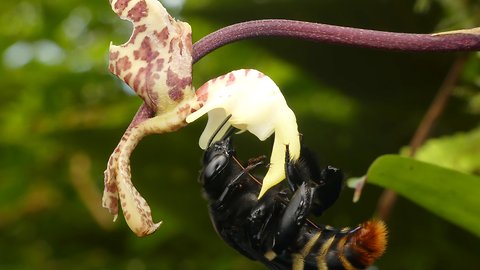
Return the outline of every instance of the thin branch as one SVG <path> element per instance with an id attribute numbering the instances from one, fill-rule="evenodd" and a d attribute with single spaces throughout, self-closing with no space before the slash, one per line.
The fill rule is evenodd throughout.
<path id="1" fill-rule="evenodd" d="M 480 30 L 476 29 L 462 30 L 437 34 L 416 34 L 388 32 L 345 27 L 316 23 L 288 20 L 273 19 L 269 20 L 261 20 L 251 21 L 235 24 L 221 29 L 201 39 L 193 45 L 193 63 L 195 63 L 207 54 L 218 48 L 230 43 L 241 40 L 262 37 L 286 37 L 313 41 L 339 45 L 345 45 L 368 48 L 399 51 L 422 52 L 442 52 L 465 51 L 476 51 L 480 50 Z"/>
<path id="2" fill-rule="evenodd" d="M 443 112 L 450 97 L 463 71 L 469 55 L 467 54 L 463 54 L 457 57 L 432 103 L 417 129 L 410 143 L 410 149 L 409 156 L 413 158 L 419 148 L 428 138 L 431 131 L 437 122 Z M 397 195 L 393 190 L 385 189 L 377 202 L 377 215 L 384 220 L 388 219 L 397 200 Z"/>
<path id="3" fill-rule="evenodd" d="M 450 69 L 450 70 L 431 105 L 417 129 L 410 143 L 410 151 L 409 155 L 413 157 L 418 149 L 426 140 L 429 136 L 432 129 L 444 110 L 447 103 L 465 67 L 469 54 L 462 54 L 456 58 Z"/>

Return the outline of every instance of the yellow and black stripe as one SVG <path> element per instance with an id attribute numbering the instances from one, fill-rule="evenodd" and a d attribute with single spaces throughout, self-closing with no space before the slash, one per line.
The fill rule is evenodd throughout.
<path id="1" fill-rule="evenodd" d="M 298 247 L 287 255 L 278 255 L 270 251 L 265 254 L 265 258 L 273 263 L 277 269 L 308 270 L 358 270 L 367 268 L 384 253 L 386 247 L 387 237 L 387 231 L 384 223 L 379 220 L 370 220 L 353 229 L 348 228 L 338 229 L 329 226 L 325 226 L 308 232 L 304 231 L 304 238 L 296 243 L 303 245 Z M 290 258 L 285 258 L 285 256 L 290 256 Z"/>

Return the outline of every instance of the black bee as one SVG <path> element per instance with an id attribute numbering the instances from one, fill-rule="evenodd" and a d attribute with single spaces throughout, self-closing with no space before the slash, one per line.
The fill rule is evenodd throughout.
<path id="1" fill-rule="evenodd" d="M 208 205 L 211 219 L 216 231 L 223 240 L 243 255 L 253 260 L 260 261 L 270 269 L 295 269 L 343 270 L 365 269 L 382 255 L 386 246 L 386 229 L 384 223 L 378 220 L 370 220 L 352 229 L 348 228 L 338 229 L 329 226 L 317 225 L 308 219 L 309 215 L 319 215 L 333 204 L 339 196 L 343 183 L 343 175 L 339 169 L 329 166 L 320 171 L 314 158 L 306 148 L 302 147 L 300 159 L 296 162 L 290 161 L 288 147 L 286 151 L 286 175 L 288 186 L 277 185 L 271 189 L 258 201 L 257 198 L 262 184 L 251 174 L 252 170 L 264 163 L 264 157 L 249 160 L 248 164 L 242 165 L 236 157 L 230 133 L 222 139 L 210 145 L 204 154 L 200 179 Z"/>

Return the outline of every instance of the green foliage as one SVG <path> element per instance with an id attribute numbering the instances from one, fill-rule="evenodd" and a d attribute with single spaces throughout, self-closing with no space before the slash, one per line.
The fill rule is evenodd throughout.
<path id="1" fill-rule="evenodd" d="M 137 239 L 121 219 L 115 224 L 100 206 L 103 174 L 108 157 L 140 104 L 140 100 L 134 96 L 107 72 L 107 54 L 109 42 L 117 44 L 127 41 L 131 26 L 120 21 L 110 9 L 108 1 L 88 0 L 80 1 L 26 0 L 22 1 L 0 1 L 0 81 L 2 85 L 0 98 L 0 269 L 263 269 L 226 247 L 213 231 L 197 181 L 201 155 L 197 142 L 204 123 L 196 123 L 176 133 L 146 138 L 134 152 L 132 161 L 133 181 L 152 206 L 155 220 L 165 221 L 158 232 L 147 238 Z M 449 67 L 454 54 L 403 54 L 342 47 L 275 38 L 241 42 L 227 46 L 207 56 L 194 66 L 194 83 L 197 87 L 209 79 L 234 69 L 255 68 L 266 73 L 277 82 L 297 115 L 306 144 L 320 155 L 321 164 L 333 164 L 351 175 L 362 175 L 373 160 L 382 154 L 395 152 L 409 140 Z M 285 0 L 281 1 L 191 0 L 172 11 L 192 25 L 194 41 L 223 26 L 250 19 L 285 18 L 394 31 L 427 33 L 442 29 L 437 25 L 447 18 L 446 6 L 434 4 L 428 13 L 413 13 L 413 1 L 349 1 Z M 389 223 L 390 241 L 386 256 L 377 264 L 382 269 L 470 269 L 478 264 L 478 239 L 401 198 Z M 464 73 L 461 86 L 467 91 L 458 91 L 445 116 L 434 131 L 435 135 L 446 135 L 478 126 L 478 118 L 469 107 L 478 91 L 479 57 L 472 55 Z M 319 221 L 337 226 L 355 225 L 369 217 L 374 209 L 379 190 L 369 186 L 359 204 L 352 205 L 348 191 Z M 245 158 L 269 153 L 270 146 L 245 135 L 236 140 L 238 153 Z M 465 9 L 471 20 L 479 19 L 471 9 Z M 474 7 L 474 1 L 459 1 Z"/>
<path id="2" fill-rule="evenodd" d="M 464 132 L 453 135 L 428 140 L 421 148 L 416 151 L 415 158 L 418 160 L 438 165 L 444 167 L 467 173 L 480 173 L 480 128 L 477 128 L 469 132 Z"/>
<path id="3" fill-rule="evenodd" d="M 393 155 L 382 156 L 375 160 L 369 169 L 367 175 L 367 181 L 395 191 L 430 211 L 471 232 L 480 237 L 480 217 L 479 213 L 480 205 L 480 177 L 474 176 L 412 159 Z"/>
<path id="4" fill-rule="evenodd" d="M 439 5 L 442 9 L 444 14 L 438 25 L 438 28 L 443 29 L 449 28 L 452 29 L 470 28 L 477 27 L 480 21 L 479 19 L 480 11 L 480 3 L 477 1 L 467 1 L 445 0 L 417 0 L 415 7 L 415 10 L 419 12 L 426 12 L 430 10 L 433 5 Z"/>

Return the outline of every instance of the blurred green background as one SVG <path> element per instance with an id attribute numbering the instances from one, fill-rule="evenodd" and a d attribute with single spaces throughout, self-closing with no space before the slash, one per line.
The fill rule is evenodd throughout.
<path id="1" fill-rule="evenodd" d="M 108 1 L 88 0 L 0 1 L 0 269 L 248 269 L 264 269 L 261 265 L 249 261 L 226 246 L 213 232 L 197 180 L 202 152 L 196 144 L 206 119 L 172 134 L 146 137 L 132 156 L 133 181 L 152 206 L 154 221 L 165 221 L 158 232 L 145 238 L 137 238 L 128 228 L 122 217 L 115 224 L 101 205 L 103 174 L 108 158 L 142 101 L 107 72 L 107 57 L 109 41 L 119 44 L 129 39 L 131 25 L 119 20 L 111 10 Z M 343 47 L 276 38 L 240 42 L 223 48 L 207 56 L 194 66 L 194 82 L 197 87 L 209 79 L 238 68 L 253 68 L 263 71 L 277 82 L 295 112 L 307 145 L 318 153 L 322 162 L 340 167 L 350 176 L 363 175 L 372 161 L 379 155 L 397 152 L 408 143 L 457 54 L 452 53 L 438 54 L 398 53 Z M 172 15 L 191 24 L 194 41 L 221 27 L 250 19 L 286 18 L 389 31 L 426 33 L 469 27 L 480 26 L 480 5 L 478 1 L 430 0 L 409 1 L 377 0 L 354 1 L 340 0 L 185 0 L 162 1 Z M 478 258 L 479 239 L 400 197 L 389 221 L 390 237 L 386 255 L 376 265 L 380 269 L 480 269 Z M 470 130 L 478 125 L 480 72 L 479 54 L 472 53 L 451 102 L 432 135 L 436 137 Z M 338 203 L 318 221 L 336 226 L 350 226 L 364 221 L 373 214 L 381 189 L 368 185 L 359 203 L 352 204 L 352 190 L 345 190 Z M 271 142 L 261 144 L 249 135 L 237 137 L 237 150 L 243 158 L 269 153 Z"/>

